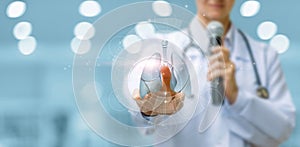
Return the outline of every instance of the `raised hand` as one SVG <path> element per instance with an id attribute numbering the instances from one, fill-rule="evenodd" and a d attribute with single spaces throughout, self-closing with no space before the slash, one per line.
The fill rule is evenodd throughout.
<path id="1" fill-rule="evenodd" d="M 224 80 L 223 85 L 224 83 L 225 91 L 225 95 L 229 103 L 232 104 L 236 101 L 238 92 L 238 88 L 235 77 L 235 65 L 230 59 L 229 50 L 226 48 L 222 46 L 214 49 L 211 57 L 209 57 L 209 65 L 210 65 L 208 70 L 207 77 L 208 80 L 211 81 L 218 77 L 222 77 Z"/>
<path id="2" fill-rule="evenodd" d="M 158 92 L 146 94 L 144 98 L 141 98 L 138 90 L 135 90 L 134 94 L 134 98 L 139 107 L 141 112 L 142 112 L 146 115 L 152 116 L 159 115 L 170 115 L 175 113 L 181 109 L 183 107 L 184 95 L 182 92 L 178 93 L 172 90 L 171 87 L 171 83 L 170 85 L 172 75 L 170 70 L 168 66 L 166 65 L 162 65 L 160 69 L 162 87 Z"/>

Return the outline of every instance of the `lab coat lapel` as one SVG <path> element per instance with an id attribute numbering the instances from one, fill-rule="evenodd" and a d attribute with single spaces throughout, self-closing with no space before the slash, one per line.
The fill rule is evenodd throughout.
<path id="1" fill-rule="evenodd" d="M 247 50 L 247 47 L 244 40 L 242 38 L 240 34 L 239 34 L 237 29 L 235 27 L 234 29 L 234 38 L 235 36 L 233 43 L 234 44 L 233 47 L 234 48 L 233 51 L 235 51 L 230 54 L 232 54 L 231 56 L 231 60 L 235 61 L 239 60 L 246 61 L 250 61 L 250 57 Z"/>
<path id="2" fill-rule="evenodd" d="M 233 52 L 231 56 L 231 60 L 235 63 L 236 69 L 236 80 L 239 87 L 243 87 L 243 89 L 246 89 L 254 92 L 256 88 L 256 80 L 254 72 L 252 63 L 245 40 L 243 39 L 237 29 L 234 30 L 235 36 L 234 41 Z M 250 45 L 252 45 L 250 41 Z"/>

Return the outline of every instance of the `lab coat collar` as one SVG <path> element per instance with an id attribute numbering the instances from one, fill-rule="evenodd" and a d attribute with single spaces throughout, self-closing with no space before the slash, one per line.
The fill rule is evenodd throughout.
<path id="1" fill-rule="evenodd" d="M 233 47 L 233 42 L 235 34 L 234 33 L 235 28 L 233 24 L 231 22 L 230 27 L 225 37 L 225 39 L 228 39 L 229 41 L 230 46 Z M 231 50 L 232 52 L 232 49 Z"/>
<path id="2" fill-rule="evenodd" d="M 231 58 L 237 58 L 248 59 L 247 49 L 245 44 L 245 40 L 243 40 L 237 29 L 232 22 L 230 28 L 225 37 L 226 38 L 228 38 L 231 45 L 232 49 L 230 49 L 231 53 Z M 190 24 L 189 28 L 190 30 L 191 36 L 195 42 L 197 44 L 198 44 L 201 49 L 205 52 L 209 51 L 208 50 L 209 44 L 209 40 L 206 28 L 205 27 L 199 20 L 197 16 L 195 17 L 194 17 Z"/>
<path id="3" fill-rule="evenodd" d="M 195 16 L 191 22 L 189 28 L 190 26 L 191 35 L 193 36 L 191 36 L 194 40 L 199 46 L 200 48 L 206 52 L 207 51 L 209 46 L 209 42 L 208 33 L 205 27 L 199 20 L 197 16 Z M 229 42 L 232 47 L 234 38 L 233 40 L 235 30 L 236 30 L 233 24 L 231 24 L 230 28 L 225 37 L 227 39 L 229 39 Z"/>
<path id="4" fill-rule="evenodd" d="M 189 28 L 190 30 L 191 36 L 195 43 L 205 52 L 209 51 L 208 50 L 209 44 L 209 40 L 207 36 L 207 32 L 205 26 L 202 24 L 200 22 L 197 16 L 195 17 L 194 17 L 190 24 Z"/>

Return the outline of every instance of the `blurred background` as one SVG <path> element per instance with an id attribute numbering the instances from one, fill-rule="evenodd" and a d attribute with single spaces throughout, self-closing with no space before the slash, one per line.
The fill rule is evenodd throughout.
<path id="1" fill-rule="evenodd" d="M 100 17 L 118 7 L 131 3 L 141 2 L 136 0 L 62 0 L 23 0 L 19 1 L 11 0 L 0 0 L 0 7 L 0 147 L 71 147 L 118 146 L 101 138 L 88 128 L 81 118 L 76 105 L 72 87 L 72 66 L 74 54 L 85 54 L 76 50 L 80 41 L 86 42 L 86 51 L 89 50 L 88 38 L 84 38 L 82 34 Z M 270 44 L 277 48 L 287 82 L 297 109 L 297 119 L 300 115 L 300 93 L 298 88 L 300 71 L 300 31 L 297 27 L 300 1 L 295 0 L 285 1 L 280 0 L 264 1 L 256 1 L 236 0 L 236 4 L 233 10 L 232 19 L 236 25 L 254 38 Z M 284 147 L 300 146 L 300 124 L 298 120 L 296 128 L 288 141 L 280 145 Z M 170 0 L 165 2 L 178 5 L 194 13 L 196 9 L 194 0 Z M 122 107 L 116 102 L 109 102 L 115 104 L 116 109 L 123 111 Z M 112 93 L 104 93 L 104 97 Z M 111 84 L 108 79 L 106 84 Z M 123 46 L 127 41 L 123 40 Z"/>

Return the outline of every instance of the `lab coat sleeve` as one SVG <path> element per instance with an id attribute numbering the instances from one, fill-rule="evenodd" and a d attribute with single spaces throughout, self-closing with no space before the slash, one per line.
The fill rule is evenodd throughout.
<path id="1" fill-rule="evenodd" d="M 151 122 L 153 121 L 142 116 L 143 115 L 139 112 L 133 111 L 129 111 L 129 112 L 131 115 L 131 117 L 133 121 L 134 124 L 135 122 L 135 125 L 140 127 L 139 131 L 142 135 L 146 135 L 151 134 L 154 132 L 154 127 L 151 126 Z"/>
<path id="2" fill-rule="evenodd" d="M 244 90 L 240 90 L 236 101 L 233 105 L 229 105 L 229 109 L 230 109 L 239 115 L 236 121 L 242 121 L 246 123 L 242 124 L 244 128 L 248 128 L 252 130 L 252 135 L 248 136 L 240 132 L 234 132 L 241 136 L 248 141 L 254 144 L 266 146 L 273 146 L 270 144 L 280 144 L 288 138 L 292 131 L 295 126 L 295 107 L 292 102 L 291 96 L 287 87 L 277 54 L 274 50 L 269 48 L 267 51 L 266 65 L 267 79 L 267 86 L 270 95 L 269 99 L 263 99 L 259 97 L 254 93 Z M 258 136 L 262 136 L 261 138 L 253 139 L 256 135 Z"/>
<path id="3" fill-rule="evenodd" d="M 152 117 L 147 117 L 142 115 L 141 112 L 131 111 L 130 109 L 129 113 L 131 114 L 131 119 L 132 117 L 133 122 L 136 126 L 140 127 L 139 132 L 143 135 L 148 135 L 153 134 L 156 128 L 154 127 L 161 122 L 167 119 L 168 117 L 169 116 L 161 115 L 160 115 Z"/>

